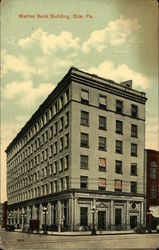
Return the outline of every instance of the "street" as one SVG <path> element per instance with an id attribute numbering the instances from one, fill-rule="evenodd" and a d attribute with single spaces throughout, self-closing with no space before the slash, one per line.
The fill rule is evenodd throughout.
<path id="1" fill-rule="evenodd" d="M 47 235 L 29 234 L 18 232 L 8 232 L 0 231 L 0 235 L 3 246 L 5 250 L 9 250 L 24 249 L 28 250 L 37 249 L 41 250 L 50 249 L 105 249 L 109 250 L 118 249 L 128 249 L 135 250 L 139 249 L 156 250 L 157 247 L 159 247 L 159 234 L 144 234 L 112 235 L 103 235 L 93 236 L 89 235 L 79 236 L 74 236 L 72 235 L 68 236 L 58 235 L 60 236 L 52 235 Z"/>

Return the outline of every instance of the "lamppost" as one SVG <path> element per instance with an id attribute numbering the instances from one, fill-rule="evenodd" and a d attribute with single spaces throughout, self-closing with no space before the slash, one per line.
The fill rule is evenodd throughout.
<path id="1" fill-rule="evenodd" d="M 44 206 L 43 211 L 45 218 L 44 230 L 44 234 L 47 234 L 47 226 L 46 222 L 47 214 L 48 212 L 46 206 L 45 208 Z"/>
<path id="2" fill-rule="evenodd" d="M 97 211 L 96 207 L 95 206 L 93 207 L 92 208 L 90 211 L 91 212 L 93 217 L 92 226 L 92 230 L 91 235 L 96 235 L 95 223 L 94 222 L 95 214 Z"/>

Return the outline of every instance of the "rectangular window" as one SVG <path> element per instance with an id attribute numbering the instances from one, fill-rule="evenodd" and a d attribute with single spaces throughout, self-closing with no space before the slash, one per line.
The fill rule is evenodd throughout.
<path id="1" fill-rule="evenodd" d="M 131 185 L 131 193 L 132 193 L 136 194 L 137 192 L 137 182 L 133 182 L 132 180 Z"/>
<path id="2" fill-rule="evenodd" d="M 115 182 L 115 191 L 122 191 L 122 180 L 116 179 Z"/>
<path id="3" fill-rule="evenodd" d="M 65 158 L 65 169 L 68 169 L 69 167 L 69 155 L 66 155 Z"/>
<path id="4" fill-rule="evenodd" d="M 106 179 L 104 178 L 99 178 L 99 190 L 105 190 L 106 188 Z"/>
<path id="5" fill-rule="evenodd" d="M 53 155 L 53 145 L 50 145 L 49 154 L 50 159 Z"/>
<path id="6" fill-rule="evenodd" d="M 131 156 L 137 156 L 137 144 L 133 144 L 132 142 L 131 147 Z"/>
<path id="7" fill-rule="evenodd" d="M 116 100 L 116 113 L 122 114 L 123 112 L 123 102 L 119 100 Z"/>
<path id="8" fill-rule="evenodd" d="M 56 114 L 58 110 L 58 105 L 57 100 L 53 107 L 54 109 L 54 114 Z"/>
<path id="9" fill-rule="evenodd" d="M 88 126 L 89 124 L 89 113 L 85 111 L 81 111 L 81 125 Z"/>
<path id="10" fill-rule="evenodd" d="M 84 169 L 88 169 L 88 156 L 86 155 L 81 155 L 80 158 L 80 168 Z"/>
<path id="11" fill-rule="evenodd" d="M 65 185 L 67 191 L 69 188 L 69 176 L 66 176 L 65 179 Z"/>
<path id="12" fill-rule="evenodd" d="M 54 155 L 58 154 L 57 153 L 57 140 L 54 144 Z"/>
<path id="13" fill-rule="evenodd" d="M 55 180 L 54 183 L 54 192 L 57 192 L 57 180 Z"/>
<path id="14" fill-rule="evenodd" d="M 68 132 L 65 136 L 65 149 L 69 147 L 69 134 Z"/>
<path id="15" fill-rule="evenodd" d="M 52 117 L 53 115 L 53 109 L 52 105 L 49 109 L 49 121 Z"/>
<path id="16" fill-rule="evenodd" d="M 81 90 L 81 102 L 85 104 L 88 104 L 89 102 L 89 92 L 86 90 Z"/>
<path id="17" fill-rule="evenodd" d="M 122 161 L 118 161 L 118 160 L 115 162 L 116 164 L 115 168 L 116 166 L 116 173 L 118 174 L 122 174 Z"/>
<path id="18" fill-rule="evenodd" d="M 54 164 L 54 172 L 52 173 L 56 174 L 57 172 L 57 161 L 55 161 Z"/>
<path id="19" fill-rule="evenodd" d="M 49 141 L 48 140 L 48 131 L 46 131 L 45 134 L 45 142 Z"/>
<path id="20" fill-rule="evenodd" d="M 137 174 L 137 164 L 133 163 L 131 165 L 131 175 L 136 176 Z"/>
<path id="21" fill-rule="evenodd" d="M 63 137 L 61 137 L 60 140 L 60 152 L 63 151 Z"/>
<path id="22" fill-rule="evenodd" d="M 58 129 L 58 125 L 57 122 L 55 122 L 54 127 L 54 136 L 58 135 L 57 134 Z"/>
<path id="23" fill-rule="evenodd" d="M 99 129 L 106 130 L 106 117 L 100 116 L 99 117 Z"/>
<path id="24" fill-rule="evenodd" d="M 155 167 L 155 165 L 150 165 L 150 179 L 152 180 L 156 180 L 157 178 L 157 163 Z"/>
<path id="25" fill-rule="evenodd" d="M 86 207 L 80 207 L 80 225 L 83 226 L 87 226 L 88 224 L 88 208 Z"/>
<path id="26" fill-rule="evenodd" d="M 88 148 L 89 144 L 89 139 L 88 134 L 84 133 L 81 133 L 81 147 L 85 147 Z"/>
<path id="27" fill-rule="evenodd" d="M 80 188 L 83 189 L 88 189 L 88 177 L 86 176 L 80 176 Z"/>
<path id="28" fill-rule="evenodd" d="M 64 190 L 63 179 L 62 177 L 60 180 L 60 190 L 63 191 Z"/>
<path id="29" fill-rule="evenodd" d="M 137 137 L 138 132 L 137 134 L 138 131 L 137 130 L 137 125 L 131 124 L 131 136 L 133 137 Z"/>
<path id="30" fill-rule="evenodd" d="M 138 107 L 137 106 L 132 104 L 131 107 L 131 116 L 135 118 L 139 117 L 138 116 Z"/>
<path id="31" fill-rule="evenodd" d="M 101 158 L 100 156 L 99 161 L 99 171 L 104 172 L 106 172 L 106 159 L 105 158 Z"/>
<path id="32" fill-rule="evenodd" d="M 106 96 L 104 96 L 100 95 L 99 98 L 99 107 L 102 109 L 106 109 Z"/>
<path id="33" fill-rule="evenodd" d="M 66 128 L 69 124 L 69 110 L 65 115 L 65 126 Z"/>
<path id="34" fill-rule="evenodd" d="M 157 199 L 157 188 L 155 186 L 151 186 L 150 191 L 150 198 L 153 199 Z"/>
<path id="35" fill-rule="evenodd" d="M 59 172 L 62 172 L 63 170 L 63 158 L 61 158 L 59 162 Z"/>
<path id="36" fill-rule="evenodd" d="M 63 117 L 63 115 L 60 119 L 60 128 L 59 128 L 61 132 L 63 129 L 64 122 L 63 119 L 64 121 Z"/>
<path id="37" fill-rule="evenodd" d="M 49 138 L 52 139 L 53 135 L 53 126 L 51 126 L 49 130 Z"/>
<path id="38" fill-rule="evenodd" d="M 122 141 L 116 140 L 116 153 L 118 153 L 122 154 Z"/>
<path id="39" fill-rule="evenodd" d="M 59 104 L 60 110 L 62 108 L 64 103 L 63 98 L 63 94 L 59 99 Z"/>
<path id="40" fill-rule="evenodd" d="M 99 137 L 99 150 L 101 150 L 105 151 L 106 149 L 106 138 L 104 137 Z"/>
<path id="41" fill-rule="evenodd" d="M 123 133 L 123 122 L 118 120 L 116 120 L 116 133 L 121 134 Z"/>

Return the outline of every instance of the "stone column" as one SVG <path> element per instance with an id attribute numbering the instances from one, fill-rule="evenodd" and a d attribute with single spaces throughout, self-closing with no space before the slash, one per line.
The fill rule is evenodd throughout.
<path id="1" fill-rule="evenodd" d="M 38 217 L 36 215 L 37 213 L 35 205 L 33 205 L 32 208 L 32 214 L 33 212 L 32 216 L 34 220 L 35 219 Z"/>
<path id="2" fill-rule="evenodd" d="M 51 225 L 51 203 L 49 201 L 47 207 L 48 212 L 47 217 L 47 224 L 50 225 Z"/>
<path id="3" fill-rule="evenodd" d="M 129 230 L 130 228 L 130 224 L 129 211 L 129 201 L 126 201 L 126 213 L 125 211 L 126 215 L 125 213 L 126 217 L 125 215 L 126 223 L 125 222 L 126 225 L 126 229 Z"/>
<path id="4" fill-rule="evenodd" d="M 140 204 L 140 221 L 141 225 L 144 224 L 144 217 L 143 219 L 144 211 L 144 205 L 142 201 Z"/>
<path id="5" fill-rule="evenodd" d="M 21 210 L 17 209 L 17 224 L 21 223 L 20 222 L 20 211 Z"/>
<path id="6" fill-rule="evenodd" d="M 68 225 L 69 223 L 69 230 L 72 231 L 73 231 L 73 197 L 71 194 L 71 198 L 70 196 L 68 203 L 69 205 L 68 206 L 69 220 Z"/>
<path id="7" fill-rule="evenodd" d="M 31 218 L 30 213 L 30 209 L 28 205 L 27 207 L 26 216 L 27 214 L 26 219 L 27 224 L 29 224 Z"/>
<path id="8" fill-rule="evenodd" d="M 111 202 L 110 207 L 110 222 L 111 230 L 115 229 L 114 228 L 114 202 L 112 199 L 111 201 L 110 204 Z"/>
<path id="9" fill-rule="evenodd" d="M 61 202 L 59 199 L 57 202 L 57 216 L 58 228 L 58 232 L 62 231 L 61 230 Z"/>
<path id="10" fill-rule="evenodd" d="M 39 228 L 41 229 L 42 228 L 43 220 L 43 207 L 41 203 L 39 206 Z"/>

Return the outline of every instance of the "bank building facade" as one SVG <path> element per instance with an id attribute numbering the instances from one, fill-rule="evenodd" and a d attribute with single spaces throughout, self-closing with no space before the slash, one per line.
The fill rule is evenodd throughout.
<path id="1" fill-rule="evenodd" d="M 134 229 L 136 225 L 143 225 L 145 221 L 145 173 L 144 158 L 145 136 L 145 110 L 146 94 L 132 89 L 132 80 L 118 84 L 111 80 L 105 79 L 95 75 L 84 72 L 76 68 L 72 67 L 29 120 L 8 146 L 6 150 L 7 158 L 7 184 L 8 206 L 8 223 L 14 224 L 20 227 L 30 223 L 30 220 L 39 220 L 40 229 L 45 222 L 50 229 L 60 231 L 62 227 L 69 231 L 88 230 L 92 229 L 92 220 L 94 216 L 95 228 L 105 230 L 127 230 Z"/>

